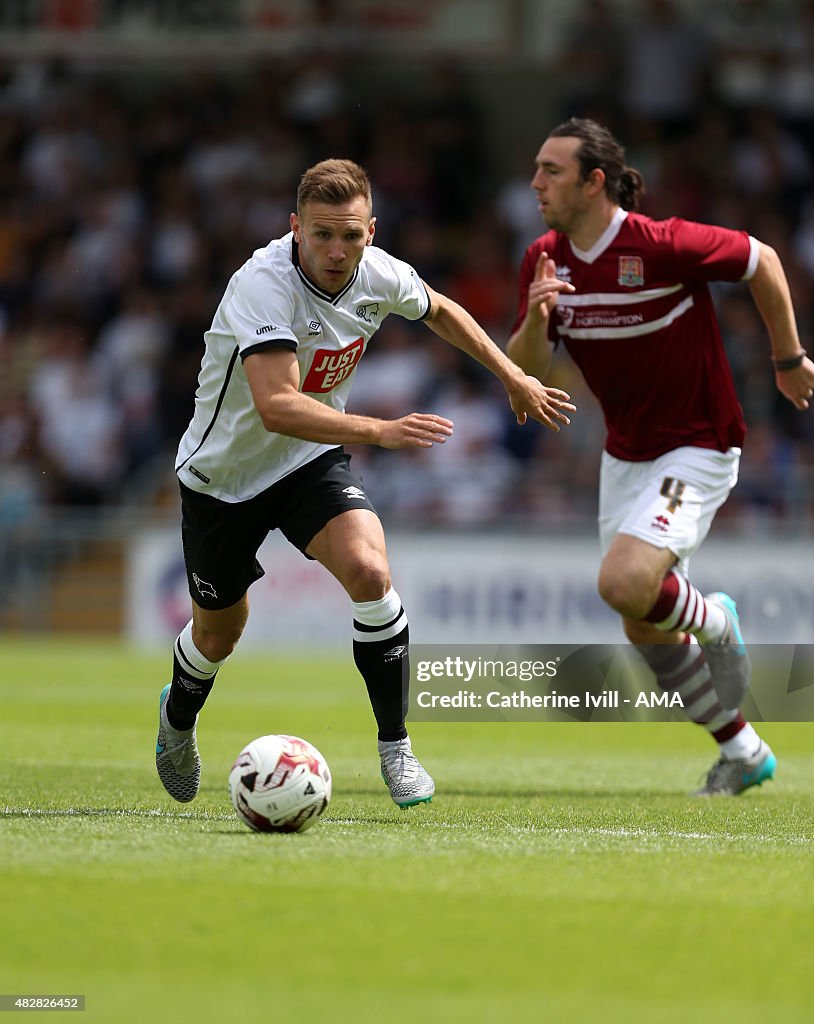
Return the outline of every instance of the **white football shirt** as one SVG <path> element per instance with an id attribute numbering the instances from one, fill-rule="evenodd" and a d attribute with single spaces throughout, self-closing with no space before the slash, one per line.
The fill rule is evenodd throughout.
<path id="1" fill-rule="evenodd" d="M 301 392 L 340 411 L 344 411 L 357 364 L 384 318 L 392 312 L 411 320 L 424 319 L 431 310 L 427 291 L 412 267 L 374 246 L 367 246 L 351 280 L 339 294 L 332 296 L 313 283 L 300 267 L 292 232 L 256 251 L 231 279 L 204 340 L 205 346 L 192 420 L 179 445 L 175 471 L 184 485 L 228 502 L 250 499 L 282 478 L 337 445 L 307 441 L 266 430 L 255 407 L 242 362 L 251 353 L 278 348 L 295 351 L 299 366 Z"/>

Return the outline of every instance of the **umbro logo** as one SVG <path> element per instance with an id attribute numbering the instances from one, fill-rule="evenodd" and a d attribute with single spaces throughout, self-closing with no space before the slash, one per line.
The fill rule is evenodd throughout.
<path id="1" fill-rule="evenodd" d="M 372 323 L 372 317 L 374 316 L 378 317 L 379 313 L 379 302 L 358 306 L 355 311 L 357 316 L 369 323 Z"/>
<path id="2" fill-rule="evenodd" d="M 201 682 L 195 681 L 182 676 L 178 676 L 177 681 L 181 687 L 181 688 L 191 693 L 200 693 L 202 686 Z"/>
<path id="3" fill-rule="evenodd" d="M 359 487 L 352 485 L 343 489 L 343 493 L 347 495 L 349 499 L 367 500 L 364 492 Z"/>
<path id="4" fill-rule="evenodd" d="M 321 323 L 316 320 L 311 320 L 308 325 L 309 333 L 309 337 L 318 335 L 321 330 Z"/>
<path id="5" fill-rule="evenodd" d="M 383 659 L 385 662 L 389 662 L 402 659 L 407 654 L 407 645 L 398 645 L 393 648 L 384 654 Z"/>
<path id="6" fill-rule="evenodd" d="M 266 324 L 256 329 L 256 335 L 260 335 L 267 332 L 274 331 L 278 329 L 277 325 L 271 324 Z"/>

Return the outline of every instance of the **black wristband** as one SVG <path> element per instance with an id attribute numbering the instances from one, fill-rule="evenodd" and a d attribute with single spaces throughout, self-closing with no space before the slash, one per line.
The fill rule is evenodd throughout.
<path id="1" fill-rule="evenodd" d="M 795 369 L 802 365 L 802 363 L 807 354 L 806 350 L 802 349 L 798 355 L 791 357 L 780 359 L 772 359 L 773 364 L 776 371 L 787 371 Z"/>

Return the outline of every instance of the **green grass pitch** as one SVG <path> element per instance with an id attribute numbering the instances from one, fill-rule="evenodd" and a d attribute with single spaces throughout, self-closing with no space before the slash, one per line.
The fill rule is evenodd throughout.
<path id="1" fill-rule="evenodd" d="M 164 1020 L 183 1024 L 290 1019 L 324 1022 L 494 1022 L 526 1020 L 569 1023 L 811 1022 L 814 1012 L 814 724 L 765 724 L 761 731 L 779 756 L 778 779 L 739 798 L 702 801 L 687 795 L 715 758 L 714 745 L 690 724 L 417 723 L 411 731 L 416 750 L 437 781 L 433 804 L 399 812 L 378 776 L 372 715 L 350 660 L 296 661 L 238 653 L 222 673 L 198 730 L 204 770 L 200 797 L 188 807 L 172 803 L 155 776 L 153 758 L 159 692 L 166 679 L 170 655 L 144 656 L 113 644 L 0 641 L 0 994 L 86 994 L 84 1020 L 112 1024 Z M 301 734 L 321 748 L 334 772 L 334 800 L 317 826 L 301 836 L 254 835 L 238 822 L 228 803 L 225 780 L 234 757 L 247 741 L 268 731 Z"/>

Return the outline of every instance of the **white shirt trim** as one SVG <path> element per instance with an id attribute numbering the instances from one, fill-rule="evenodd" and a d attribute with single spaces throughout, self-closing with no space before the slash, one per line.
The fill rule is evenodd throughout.
<path id="1" fill-rule="evenodd" d="M 683 289 L 685 285 L 680 284 L 627 293 L 559 294 L 557 300 L 558 305 L 565 306 L 620 305 L 637 304 L 665 297 Z"/>
<path id="2" fill-rule="evenodd" d="M 576 328 L 572 329 L 562 326 L 557 328 L 559 335 L 575 339 L 598 339 L 609 340 L 634 337 L 657 332 L 670 325 L 694 305 L 694 298 L 690 295 L 674 307 L 671 311 L 661 318 L 645 323 L 622 327 L 606 326 L 591 328 Z"/>
<path id="3" fill-rule="evenodd" d="M 618 207 L 608 226 L 594 245 L 587 251 L 579 249 L 569 238 L 569 244 L 574 255 L 584 263 L 592 264 L 611 244 L 615 239 L 628 215 L 628 211 Z"/>
<path id="4" fill-rule="evenodd" d="M 742 279 L 747 281 L 751 279 L 755 273 L 759 264 L 760 258 L 760 245 L 757 239 L 750 235 L 749 237 L 750 247 L 750 253 L 746 269 L 743 275 Z"/>

